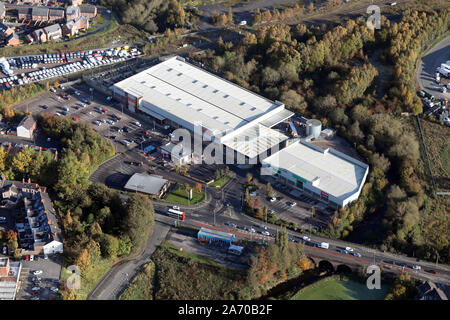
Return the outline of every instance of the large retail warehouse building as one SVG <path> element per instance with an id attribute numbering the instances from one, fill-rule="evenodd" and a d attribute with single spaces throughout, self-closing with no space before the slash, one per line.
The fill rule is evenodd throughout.
<path id="1" fill-rule="evenodd" d="M 186 62 L 184 58 L 176 56 L 163 61 L 112 86 L 116 98 L 120 97 L 130 111 L 145 113 L 158 120 L 193 131 L 200 126 L 204 137 L 220 143 L 243 155 L 249 159 L 253 159 L 262 153 L 288 139 L 284 134 L 269 128 L 291 117 L 293 113 L 285 108 L 284 104 L 267 99 L 227 81 L 191 64 Z"/>
<path id="2" fill-rule="evenodd" d="M 272 127 L 292 117 L 293 113 L 285 108 L 284 103 L 267 99 L 227 81 L 188 62 L 182 57 L 175 56 L 164 60 L 157 64 L 124 80 L 117 83 L 111 87 L 117 100 L 121 100 L 130 111 L 145 113 L 161 123 L 167 123 L 177 127 L 182 127 L 195 132 L 201 132 L 204 138 L 210 140 L 243 157 L 251 163 L 258 158 L 264 170 L 276 176 L 281 182 L 309 193 L 332 206 L 342 207 L 357 199 L 360 193 L 368 172 L 368 165 L 330 148 L 323 150 L 304 141 L 292 143 L 286 147 L 289 137 Z"/>
<path id="3" fill-rule="evenodd" d="M 282 150 L 262 160 L 262 174 L 272 175 L 285 184 L 308 193 L 316 198 L 328 203 L 331 207 L 342 207 L 358 199 L 368 173 L 368 165 L 331 148 L 323 149 L 310 143 L 304 141 L 300 141 L 290 145 Z"/>

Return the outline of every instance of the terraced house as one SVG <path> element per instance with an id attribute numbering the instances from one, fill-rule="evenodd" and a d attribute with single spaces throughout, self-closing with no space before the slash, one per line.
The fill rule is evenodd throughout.
<path id="1" fill-rule="evenodd" d="M 67 21 L 76 19 L 77 18 L 80 16 L 80 8 L 77 6 L 70 6 L 66 8 L 66 19 Z"/>
<path id="2" fill-rule="evenodd" d="M 32 8 L 30 7 L 20 7 L 17 9 L 18 15 L 18 20 L 22 21 L 31 20 L 32 18 Z"/>
<path id="3" fill-rule="evenodd" d="M 49 9 L 49 17 L 48 21 L 51 22 L 60 22 L 64 21 L 65 17 L 65 13 L 63 9 Z"/>
<path id="4" fill-rule="evenodd" d="M 0 1 L 0 22 L 3 22 L 5 17 L 6 11 L 6 9 L 4 3 Z"/>
<path id="5" fill-rule="evenodd" d="M 44 22 L 48 21 L 49 17 L 49 10 L 48 8 L 40 7 L 33 7 L 32 10 L 32 20 L 35 21 L 44 21 Z"/>
<path id="6" fill-rule="evenodd" d="M 63 253 L 63 245 L 61 235 L 61 231 L 57 224 L 55 213 L 50 200 L 46 191 L 46 187 L 42 187 L 35 183 L 27 182 L 14 181 L 6 180 L 3 175 L 0 184 L 0 193 L 2 196 L 2 205 L 9 207 L 23 204 L 23 212 L 14 217 L 18 235 L 19 248 L 21 248 L 23 254 L 53 254 L 58 252 Z"/>
<path id="7" fill-rule="evenodd" d="M 80 12 L 81 16 L 83 16 L 90 20 L 96 17 L 97 13 L 97 9 L 95 6 L 91 5 L 86 5 L 84 6 L 80 6 Z"/>

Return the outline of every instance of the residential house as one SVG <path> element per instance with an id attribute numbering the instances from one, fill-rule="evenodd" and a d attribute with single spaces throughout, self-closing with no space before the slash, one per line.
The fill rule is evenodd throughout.
<path id="1" fill-rule="evenodd" d="M 34 30 L 31 34 L 35 42 L 39 43 L 43 43 L 47 41 L 47 38 L 46 33 L 45 33 L 43 28 L 38 29 Z"/>
<path id="2" fill-rule="evenodd" d="M 77 26 L 78 30 L 81 31 L 81 30 L 86 31 L 89 27 L 89 21 L 86 17 L 82 16 L 80 16 L 74 21 Z"/>
<path id="3" fill-rule="evenodd" d="M 97 7 L 96 7 L 92 5 L 87 5 L 83 6 L 80 6 L 80 12 L 81 16 L 85 16 L 88 20 L 91 20 L 96 17 L 97 13 Z"/>
<path id="4" fill-rule="evenodd" d="M 62 35 L 66 37 L 70 37 L 75 35 L 79 33 L 78 32 L 79 30 L 77 25 L 76 25 L 74 20 L 70 20 L 62 26 Z"/>
<path id="5" fill-rule="evenodd" d="M 17 291 L 19 284 L 20 275 L 22 268 L 22 262 L 11 262 L 8 257 L 0 257 L 0 300 L 14 300 L 16 296 Z"/>
<path id="6" fill-rule="evenodd" d="M 20 7 L 16 10 L 18 10 L 18 20 L 20 21 L 27 20 L 31 20 L 32 18 L 32 8 L 30 7 Z"/>
<path id="7" fill-rule="evenodd" d="M 66 21 L 73 20 L 74 20 L 80 16 L 80 10 L 78 6 L 70 6 L 66 8 Z"/>
<path id="8" fill-rule="evenodd" d="M 32 35 L 33 34 L 29 34 L 25 35 L 26 42 L 27 40 L 30 44 L 34 43 L 34 39 Z"/>
<path id="9" fill-rule="evenodd" d="M 59 24 L 53 24 L 55 25 L 51 25 L 44 28 L 43 29 L 46 35 L 47 41 L 60 39 L 62 35 L 62 31 L 61 28 Z"/>
<path id="10" fill-rule="evenodd" d="M 5 17 L 6 11 L 6 9 L 4 4 L 1 0 L 0 2 L 0 22 L 3 22 Z"/>
<path id="11" fill-rule="evenodd" d="M 10 34 L 14 33 L 13 29 L 12 29 L 4 24 L 2 23 L 0 23 L 0 40 L 5 40 Z"/>
<path id="12" fill-rule="evenodd" d="M 49 10 L 48 8 L 40 7 L 33 7 L 32 10 L 32 20 L 35 21 L 48 21 L 49 17 Z"/>
<path id="13" fill-rule="evenodd" d="M 48 21 L 51 22 L 62 22 L 65 18 L 65 14 L 64 9 L 55 9 L 51 8 L 50 10 L 49 8 L 49 17 Z"/>
<path id="14" fill-rule="evenodd" d="M 11 200 L 11 195 L 23 202 L 23 215 L 19 215 L 16 219 L 16 227 L 18 235 L 19 248 L 22 248 L 22 254 L 51 254 L 59 252 L 63 253 L 63 244 L 61 236 L 61 231 L 57 223 L 55 213 L 45 187 L 41 187 L 37 184 L 31 182 L 29 178 L 27 183 L 23 178 L 22 182 L 6 180 L 3 175 L 0 184 L 0 194 L 10 196 L 9 198 L 3 198 L 2 203 L 6 200 Z"/>
<path id="15" fill-rule="evenodd" d="M 20 44 L 20 40 L 18 35 L 15 33 L 11 33 L 5 40 L 5 46 L 16 46 Z"/>
<path id="16" fill-rule="evenodd" d="M 28 115 L 23 118 L 17 127 L 17 136 L 31 139 L 33 137 L 33 133 L 35 129 L 37 124 L 35 119 L 31 116 Z"/>
<path id="17" fill-rule="evenodd" d="M 83 0 L 69 0 L 70 4 L 73 6 L 78 6 L 82 4 L 83 2 Z"/>

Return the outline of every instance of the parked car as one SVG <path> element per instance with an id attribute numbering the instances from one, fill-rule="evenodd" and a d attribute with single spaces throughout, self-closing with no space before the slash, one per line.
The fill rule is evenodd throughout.
<path id="1" fill-rule="evenodd" d="M 266 236 L 270 236 L 270 233 L 267 231 L 263 231 L 260 233 Z"/>
<path id="2" fill-rule="evenodd" d="M 350 252 L 353 252 L 355 250 L 351 247 L 347 247 L 344 249 Z"/>
<path id="3" fill-rule="evenodd" d="M 270 200 L 270 202 L 275 202 L 277 200 L 276 197 L 272 197 Z"/>
<path id="4" fill-rule="evenodd" d="M 43 273 L 43 271 L 41 270 L 37 270 L 33 271 L 34 276 L 35 275 L 39 275 Z"/>
<path id="5" fill-rule="evenodd" d="M 304 236 L 301 238 L 305 241 L 311 241 L 311 239 L 309 237 L 305 236 Z"/>
<path id="6" fill-rule="evenodd" d="M 414 265 L 412 268 L 415 270 L 421 270 L 421 266 L 417 265 Z"/>
<path id="7" fill-rule="evenodd" d="M 56 287 L 51 287 L 50 290 L 51 291 L 55 293 L 58 292 L 58 288 Z"/>
<path id="8" fill-rule="evenodd" d="M 34 261 L 34 255 L 30 255 L 30 261 Z"/>
<path id="9" fill-rule="evenodd" d="M 356 257 L 359 257 L 360 259 L 361 255 L 362 254 L 355 252 L 351 252 L 351 256 L 352 255 Z"/>
<path id="10" fill-rule="evenodd" d="M 287 202 L 287 204 L 289 207 L 293 207 L 296 206 L 296 202 Z"/>

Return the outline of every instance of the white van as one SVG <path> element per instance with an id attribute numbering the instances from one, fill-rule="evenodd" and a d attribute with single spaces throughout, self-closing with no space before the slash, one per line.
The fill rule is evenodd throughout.
<path id="1" fill-rule="evenodd" d="M 320 243 L 320 248 L 327 249 L 329 248 L 329 243 L 323 242 Z"/>

